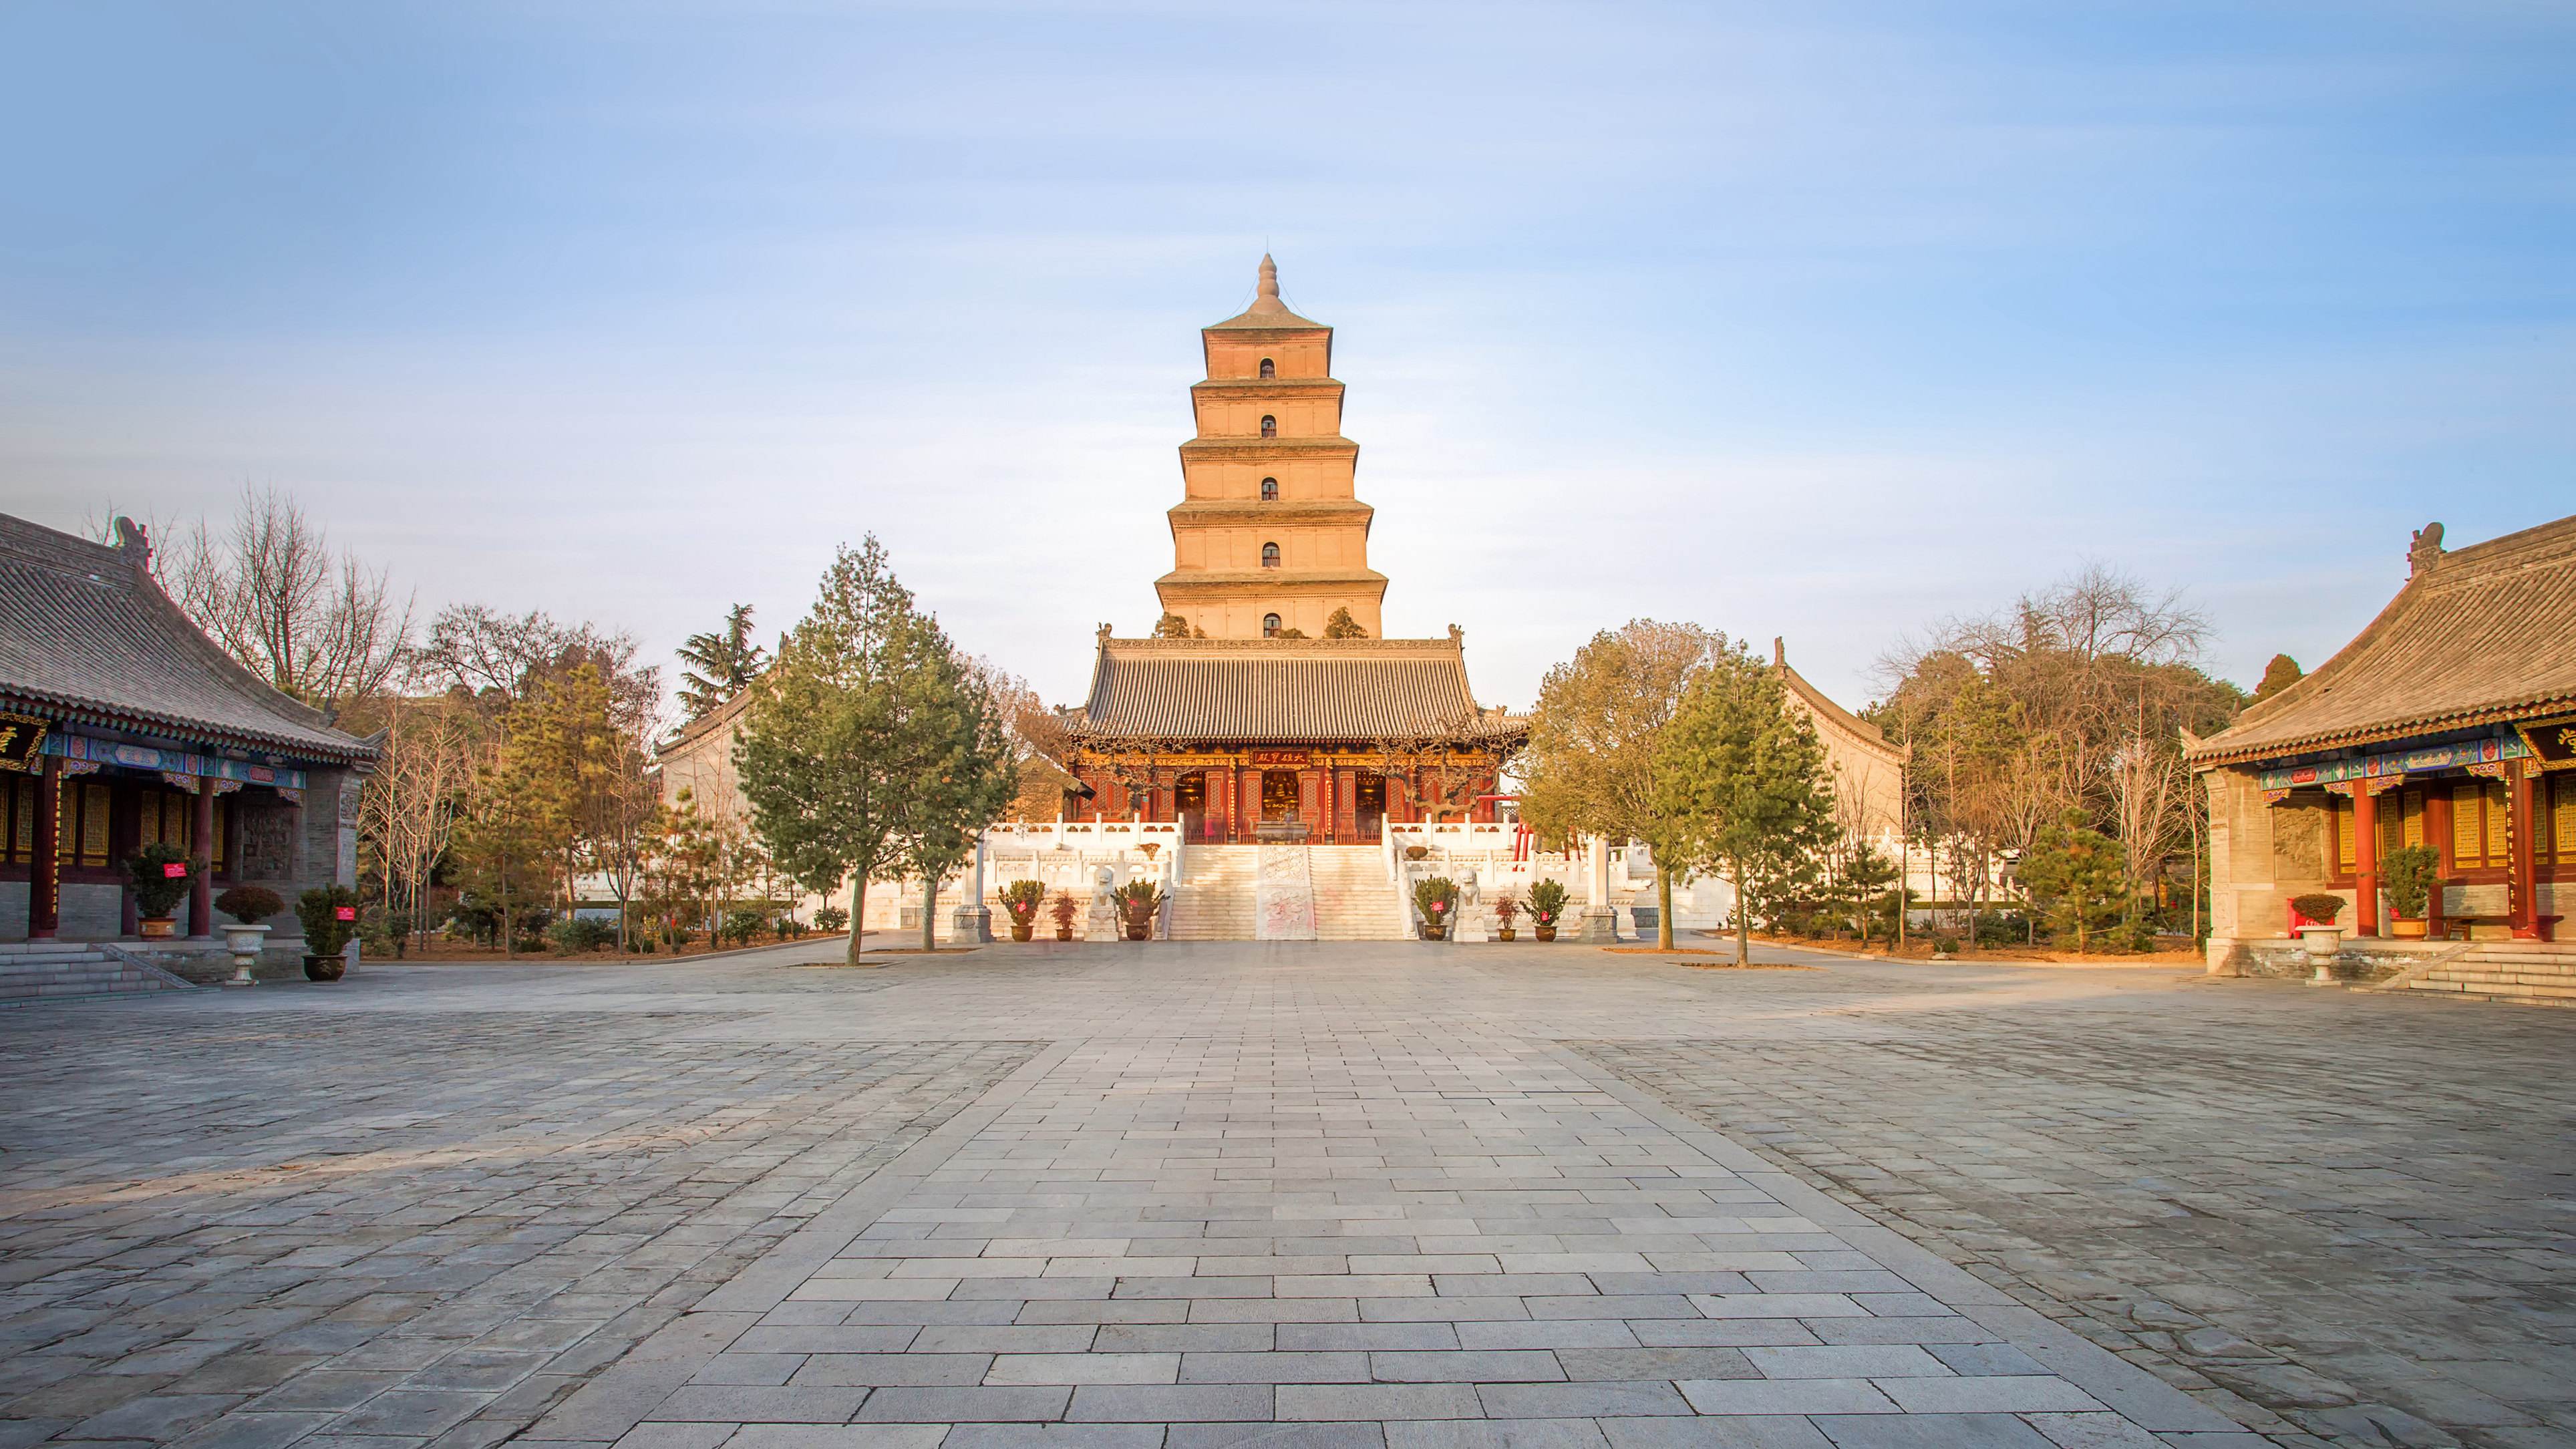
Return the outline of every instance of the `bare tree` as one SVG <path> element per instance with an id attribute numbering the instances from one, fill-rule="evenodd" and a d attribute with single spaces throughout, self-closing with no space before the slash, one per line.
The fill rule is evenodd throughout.
<path id="1" fill-rule="evenodd" d="M 374 696 L 392 681 L 405 654 L 412 623 L 412 601 L 394 601 L 384 571 L 367 569 L 350 551 L 333 552 L 325 534 L 289 495 L 275 489 L 246 489 L 233 518 L 220 535 L 201 520 L 161 564 L 178 605 L 221 647 L 276 688 L 334 716 L 349 703 Z"/>
<path id="2" fill-rule="evenodd" d="M 409 915 L 415 932 L 425 933 L 431 924 L 426 915 L 431 882 L 453 839 L 458 810 L 472 784 L 477 759 L 474 720 L 447 700 L 407 701 L 390 712 L 386 741 L 375 771 L 365 780 L 361 798 L 360 828 L 373 843 L 383 870 L 385 909 Z"/>
<path id="3" fill-rule="evenodd" d="M 483 704 L 488 713 L 497 713 L 549 680 L 568 676 L 586 663 L 597 667 L 610 692 L 613 718 L 620 729 L 647 740 L 659 733 L 664 711 L 659 667 L 636 665 L 639 643 L 627 632 L 605 633 L 587 623 L 564 625 L 540 610 L 513 616 L 482 605 L 456 605 L 434 615 L 420 644 L 405 657 L 413 688 L 462 694 Z"/>

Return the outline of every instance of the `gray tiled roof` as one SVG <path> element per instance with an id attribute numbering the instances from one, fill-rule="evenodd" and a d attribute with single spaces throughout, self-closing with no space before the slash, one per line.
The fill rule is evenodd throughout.
<path id="1" fill-rule="evenodd" d="M 2576 708 L 2576 554 L 2576 515 L 2452 552 L 2434 551 L 2379 616 L 2336 656 L 2283 691 L 2246 709 L 2230 728 L 2194 746 L 2189 758 L 2203 764 L 2246 761 L 2488 725 Z"/>
<path id="2" fill-rule="evenodd" d="M 0 514 L 0 696 L 48 712 L 113 724 L 161 737 L 317 761 L 350 761 L 373 757 L 371 746 L 327 724 L 321 713 L 266 686 L 206 638 L 135 564 L 138 548 L 106 546 Z"/>
<path id="3" fill-rule="evenodd" d="M 1460 646 L 1449 640 L 1296 640 L 1110 639 L 1102 642 L 1089 701 L 1071 722 L 1076 733 L 1094 738 L 1153 738 L 1246 741 L 1365 741 L 1438 735 L 1517 734 L 1525 725 L 1479 709 L 1470 692 Z"/>

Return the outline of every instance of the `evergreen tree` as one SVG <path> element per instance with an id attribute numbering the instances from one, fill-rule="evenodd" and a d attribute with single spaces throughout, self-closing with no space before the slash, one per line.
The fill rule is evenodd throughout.
<path id="1" fill-rule="evenodd" d="M 1326 621 L 1323 638 L 1332 639 L 1368 638 L 1365 630 L 1355 619 L 1346 607 L 1337 607 Z"/>
<path id="2" fill-rule="evenodd" d="M 2301 668 L 2293 658 L 2285 653 L 2277 653 L 2268 663 L 2252 698 L 2253 702 L 2259 702 L 2278 693 L 2303 677 Z"/>
<path id="3" fill-rule="evenodd" d="M 767 651 L 752 641 L 752 605 L 732 605 L 719 631 L 691 635 L 676 654 L 690 668 L 683 673 L 680 699 L 691 720 L 699 719 L 741 693 L 767 666 Z"/>
<path id="4" fill-rule="evenodd" d="M 911 594 L 893 577 L 883 547 L 870 535 L 859 550 L 839 549 L 811 612 L 785 640 L 760 698 L 747 715 L 735 756 L 741 788 L 770 857 L 787 876 L 819 894 L 851 887 L 849 960 L 858 958 L 867 884 L 899 870 L 912 837 L 933 817 L 940 773 L 954 764 L 961 750 L 953 652 L 933 622 L 915 611 Z"/>
<path id="5" fill-rule="evenodd" d="M 2087 824 L 2084 811 L 2070 809 L 2054 824 L 2041 830 L 2018 864 L 2016 877 L 2057 933 L 2073 933 L 2079 953 L 2088 949 L 2090 931 L 2119 916 L 2126 895 L 2123 848 Z"/>
<path id="6" fill-rule="evenodd" d="M 924 659 L 917 692 L 927 739 L 936 741 L 937 758 L 924 763 L 906 825 L 903 866 L 918 876 L 923 886 L 922 947 L 934 950 L 938 884 L 971 858 L 979 832 L 1007 808 L 1019 788 L 1019 772 L 1002 702 L 996 699 L 979 673 L 940 641 L 940 647 Z"/>
<path id="7" fill-rule="evenodd" d="M 1792 711 L 1778 673 L 1739 649 L 1724 649 L 1692 684 L 1656 744 L 1655 813 L 1669 845 L 1658 842 L 1658 863 L 1671 870 L 1725 871 L 1737 886 L 1738 963 L 1749 962 L 1748 919 L 1759 897 L 1773 908 L 1834 839 L 1833 800 L 1822 747 L 1805 715 Z"/>

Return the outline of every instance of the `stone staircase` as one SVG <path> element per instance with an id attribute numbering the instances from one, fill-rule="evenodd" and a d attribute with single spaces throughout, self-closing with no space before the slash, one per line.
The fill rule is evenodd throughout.
<path id="1" fill-rule="evenodd" d="M 77 942 L 0 943 L 0 1006 L 73 998 L 140 993 L 191 988 L 191 983 L 116 948 Z"/>
<path id="2" fill-rule="evenodd" d="M 1253 940 L 1257 934 L 1256 888 L 1261 848 L 1256 844 L 1201 844 L 1188 847 L 1181 878 L 1170 909 L 1170 937 L 1174 940 Z"/>
<path id="3" fill-rule="evenodd" d="M 2463 998 L 2520 1002 L 2528 1004 L 2576 1007 L 2576 942 L 2491 941 L 2478 943 L 2460 955 L 2446 959 L 2404 985 L 2405 990 L 2449 993 Z"/>
<path id="4" fill-rule="evenodd" d="M 1371 940 L 1400 939 L 1403 933 L 1394 917 L 1393 897 L 1381 848 L 1374 845 L 1321 845 L 1308 848 L 1309 867 L 1313 883 L 1316 936 L 1322 940 Z"/>

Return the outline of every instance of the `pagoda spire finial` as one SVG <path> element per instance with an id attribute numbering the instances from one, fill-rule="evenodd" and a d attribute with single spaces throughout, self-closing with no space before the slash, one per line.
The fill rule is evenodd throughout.
<path id="1" fill-rule="evenodd" d="M 1277 268 L 1271 256 L 1265 252 L 1258 269 L 1257 297 L 1261 299 L 1276 302 L 1278 297 Z"/>

